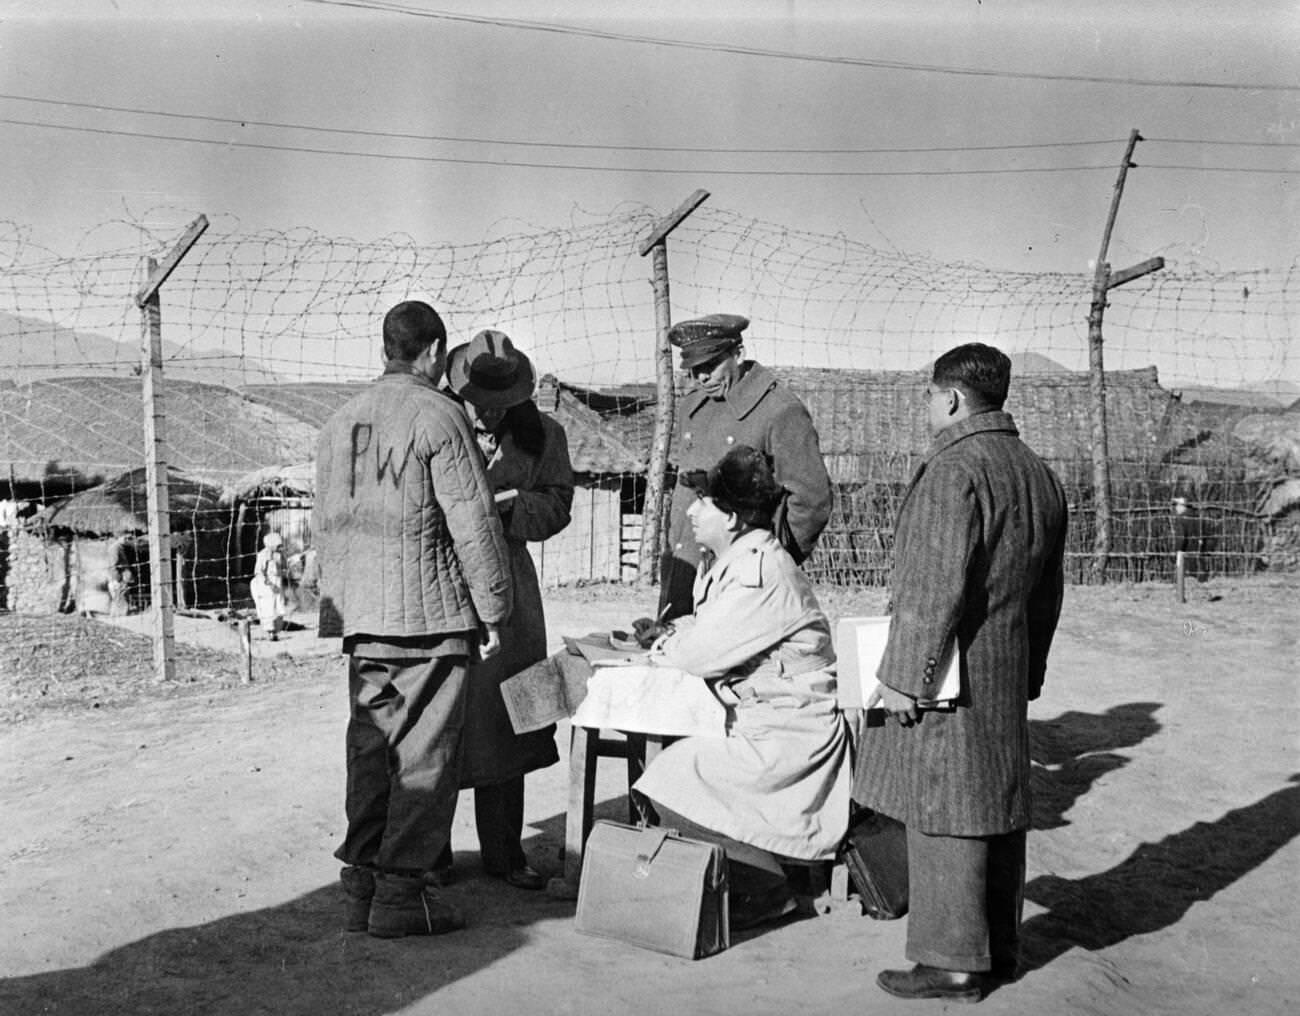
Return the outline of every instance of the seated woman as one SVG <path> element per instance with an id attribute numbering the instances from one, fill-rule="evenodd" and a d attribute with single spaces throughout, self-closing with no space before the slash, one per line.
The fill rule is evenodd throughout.
<path id="1" fill-rule="evenodd" d="M 652 658 L 708 680 L 729 710 L 726 738 L 690 737 L 672 744 L 654 759 L 633 789 L 657 805 L 663 824 L 723 845 L 728 854 L 732 929 L 741 930 L 782 917 L 795 909 L 795 900 L 778 858 L 817 860 L 832 857 L 846 831 L 850 802 L 850 736 L 837 704 L 831 629 L 807 579 L 771 532 L 773 514 L 783 494 L 764 455 L 746 446 L 736 446 L 712 469 L 683 478 L 698 494 L 687 515 L 699 544 L 713 559 L 695 580 L 695 614 L 678 620 L 651 652 Z"/>

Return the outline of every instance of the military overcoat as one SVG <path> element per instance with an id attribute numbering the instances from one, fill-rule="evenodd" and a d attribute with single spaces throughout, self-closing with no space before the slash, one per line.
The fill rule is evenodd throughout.
<path id="1" fill-rule="evenodd" d="M 832 490 L 813 419 L 804 404 L 767 369 L 753 361 L 744 361 L 740 377 L 723 399 L 713 399 L 698 388 L 685 395 L 677 409 L 676 464 L 679 477 L 693 470 L 708 470 L 738 443 L 752 447 L 771 457 L 775 479 L 787 491 L 773 528 L 777 538 L 798 564 L 807 558 L 828 521 L 832 503 Z M 667 550 L 661 568 L 661 608 L 672 602 L 666 617 L 673 618 L 692 613 L 692 591 L 701 557 L 685 512 L 696 497 L 692 489 L 679 485 L 674 488 L 671 504 Z"/>

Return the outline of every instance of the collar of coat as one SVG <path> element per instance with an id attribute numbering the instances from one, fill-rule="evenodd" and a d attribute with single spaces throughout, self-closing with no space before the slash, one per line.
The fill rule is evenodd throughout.
<path id="1" fill-rule="evenodd" d="M 778 383 L 774 375 L 765 367 L 754 361 L 744 361 L 742 374 L 722 399 L 739 420 L 749 415 Z M 697 387 L 684 398 L 684 416 L 690 417 L 712 399 Z"/>
<path id="2" fill-rule="evenodd" d="M 762 586 L 762 570 L 765 554 L 779 547 L 771 531 L 764 529 L 753 529 L 734 540 L 712 563 L 707 570 L 701 573 L 695 589 L 697 603 L 707 598 L 707 594 L 714 581 L 725 572 L 729 573 L 743 585 L 757 588 Z"/>
<path id="3" fill-rule="evenodd" d="M 408 361 L 388 360 L 385 365 L 383 372 L 377 380 L 381 382 L 399 380 L 415 383 L 435 391 L 440 391 L 434 383 L 424 374 L 416 370 Z"/>
<path id="4" fill-rule="evenodd" d="M 927 463 L 943 451 L 965 438 L 979 433 L 994 432 L 1005 432 L 1017 437 L 1019 433 L 1012 417 L 1004 411 L 994 410 L 979 413 L 962 420 L 945 429 L 936 435 L 925 455 L 924 462 Z"/>

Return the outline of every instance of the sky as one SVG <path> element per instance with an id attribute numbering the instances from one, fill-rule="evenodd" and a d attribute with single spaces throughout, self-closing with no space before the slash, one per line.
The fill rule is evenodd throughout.
<path id="1" fill-rule="evenodd" d="M 1116 269 L 1160 254 L 1182 270 L 1288 270 L 1300 243 L 1300 5 L 1282 0 L 1236 3 L 1100 0 L 1083 6 L 988 0 L 772 2 L 409 0 L 0 0 L 0 220 L 21 224 L 52 250 L 72 250 L 100 223 L 124 216 L 177 236 L 198 213 L 234 215 L 248 229 L 302 227 L 363 240 L 404 232 L 423 242 L 473 243 L 505 222 L 563 226 L 580 209 L 600 215 L 628 202 L 668 212 L 699 187 L 721 208 L 808 231 L 848 234 L 880 248 L 1014 272 L 1086 272 L 1097 254 L 1124 144 L 1133 128 L 1141 133 L 1108 254 Z M 1300 380 L 1300 363 L 1292 352 L 1277 370 Z"/>

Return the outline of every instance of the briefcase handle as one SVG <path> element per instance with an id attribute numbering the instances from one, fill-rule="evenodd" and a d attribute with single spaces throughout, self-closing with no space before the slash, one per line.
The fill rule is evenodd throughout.
<path id="1" fill-rule="evenodd" d="M 639 837 L 634 869 L 634 875 L 638 878 L 647 878 L 650 873 L 650 866 L 666 839 L 671 835 L 676 835 L 676 830 L 664 827 L 647 827 L 643 826 Z"/>

